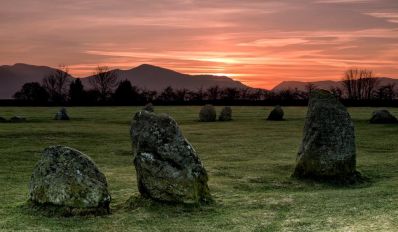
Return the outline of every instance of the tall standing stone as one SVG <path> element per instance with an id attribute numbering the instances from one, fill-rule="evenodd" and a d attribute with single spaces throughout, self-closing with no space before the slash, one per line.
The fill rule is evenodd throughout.
<path id="1" fill-rule="evenodd" d="M 166 115 L 159 115 L 146 111 L 141 111 L 136 114 L 132 123 L 130 132 L 134 149 L 134 163 L 137 175 L 138 188 L 142 196 L 160 201 L 169 202 L 192 203 L 207 202 L 211 199 L 207 183 L 208 179 L 207 173 L 203 165 L 191 144 L 184 138 L 175 120 Z"/>
<path id="2" fill-rule="evenodd" d="M 76 210 L 79 212 L 109 213 L 109 206 L 111 198 L 107 188 L 107 182 L 104 174 L 100 172 L 93 161 L 86 155 L 72 148 L 61 146 L 50 146 L 43 151 L 42 156 L 36 165 L 32 174 L 29 187 L 30 199 L 34 204 L 45 205 L 49 205 Z"/>
<path id="3" fill-rule="evenodd" d="M 360 175 L 356 170 L 356 148 L 355 141 L 354 126 L 349 114 L 344 106 L 330 93 L 324 90 L 320 90 L 311 93 L 304 130 L 303 140 L 298 154 L 296 167 L 293 176 L 300 178 L 307 178 L 319 180 L 325 180 L 344 183 L 354 183 Z"/>

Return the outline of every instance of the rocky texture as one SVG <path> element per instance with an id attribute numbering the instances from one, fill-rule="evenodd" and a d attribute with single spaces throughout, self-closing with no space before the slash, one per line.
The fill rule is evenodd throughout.
<path id="1" fill-rule="evenodd" d="M 14 117 L 10 118 L 9 122 L 15 123 L 24 122 L 26 121 L 26 118 L 19 116 L 12 116 Z"/>
<path id="2" fill-rule="evenodd" d="M 154 112 L 154 108 L 152 103 L 150 103 L 146 104 L 143 108 L 143 110 L 150 112 Z"/>
<path id="3" fill-rule="evenodd" d="M 207 173 L 193 147 L 183 136 L 176 122 L 170 117 L 166 115 L 159 115 L 146 111 L 139 111 L 135 116 L 131 128 L 131 135 L 134 151 L 134 160 L 137 176 L 138 188 L 142 196 L 164 202 L 193 203 L 207 202 L 211 200 L 209 189 L 207 184 L 208 178 Z"/>
<path id="4" fill-rule="evenodd" d="M 221 112 L 219 116 L 219 121 L 231 121 L 232 119 L 232 111 L 231 107 L 227 107 L 229 106 L 225 107 L 224 107 Z"/>
<path id="5" fill-rule="evenodd" d="M 372 116 L 370 120 L 370 123 L 377 124 L 387 124 L 398 123 L 398 119 L 387 110 L 383 109 L 381 110 L 377 110 L 372 113 Z"/>
<path id="6" fill-rule="evenodd" d="M 300 178 L 307 178 L 319 180 L 326 180 L 338 183 L 353 183 L 359 180 L 360 176 L 356 169 L 356 151 L 354 127 L 349 114 L 344 106 L 330 93 L 324 90 L 315 91 L 311 94 L 308 109 L 304 130 L 302 144 L 298 154 L 296 167 L 293 176 Z"/>
<path id="7" fill-rule="evenodd" d="M 280 121 L 285 119 L 283 119 L 284 115 L 284 112 L 281 106 L 279 106 L 279 105 L 275 107 L 270 113 L 267 119 L 267 120 L 276 121 Z"/>
<path id="8" fill-rule="evenodd" d="M 107 189 L 107 182 L 105 176 L 98 169 L 93 161 L 89 157 L 74 149 L 62 146 L 50 146 L 43 151 L 41 158 L 35 166 L 30 182 L 29 190 L 31 202 L 37 205 L 43 205 L 56 206 L 68 209 L 73 209 L 79 212 L 108 213 L 111 197 Z"/>
<path id="9" fill-rule="evenodd" d="M 70 119 L 67 113 L 67 112 L 66 108 L 62 107 L 64 108 L 61 108 L 59 112 L 57 112 L 54 118 L 56 120 L 68 120 Z"/>
<path id="10" fill-rule="evenodd" d="M 199 120 L 203 122 L 211 122 L 216 121 L 216 111 L 214 107 L 214 106 L 208 104 L 202 107 L 199 113 Z"/>

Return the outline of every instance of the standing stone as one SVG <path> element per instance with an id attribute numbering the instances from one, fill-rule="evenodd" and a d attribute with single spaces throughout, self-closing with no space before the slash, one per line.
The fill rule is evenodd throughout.
<path id="1" fill-rule="evenodd" d="M 134 162 L 137 175 L 138 189 L 143 197 L 165 202 L 194 203 L 207 202 L 211 200 L 209 189 L 207 184 L 208 178 L 207 173 L 203 165 L 191 144 L 184 138 L 175 120 L 166 115 L 159 115 L 146 111 L 139 111 L 135 116 L 131 126 L 131 136 L 134 149 Z"/>
<path id="2" fill-rule="evenodd" d="M 68 120 L 70 119 L 67 113 L 67 112 L 66 108 L 62 107 L 59 112 L 57 112 L 54 119 L 57 120 Z"/>
<path id="3" fill-rule="evenodd" d="M 10 118 L 9 122 L 15 123 L 26 122 L 26 118 L 19 116 L 14 116 Z"/>
<path id="4" fill-rule="evenodd" d="M 381 109 L 383 110 L 377 110 L 372 113 L 372 116 L 370 120 L 370 123 L 375 124 L 389 124 L 398 123 L 398 119 L 387 110 L 385 109 Z"/>
<path id="5" fill-rule="evenodd" d="M 267 120 L 276 121 L 280 121 L 285 119 L 283 119 L 284 113 L 284 112 L 281 106 L 279 106 L 279 105 L 275 107 L 270 113 L 267 119 Z"/>
<path id="6" fill-rule="evenodd" d="M 356 170 L 356 148 L 355 141 L 354 126 L 349 114 L 344 106 L 330 93 L 324 90 L 319 90 L 311 93 L 306 120 L 304 128 L 303 140 L 298 154 L 296 167 L 293 176 L 300 178 L 307 178 L 319 180 L 324 180 L 341 183 L 355 183 L 360 175 Z"/>
<path id="7" fill-rule="evenodd" d="M 216 121 L 216 111 L 213 105 L 207 104 L 208 105 L 203 106 L 200 111 L 199 114 L 199 120 L 203 122 L 211 122 Z"/>
<path id="8" fill-rule="evenodd" d="M 104 174 L 100 172 L 93 161 L 87 156 L 77 150 L 68 147 L 60 146 L 50 146 L 43 151 L 42 156 L 36 165 L 32 174 L 29 187 L 30 199 L 34 204 L 43 205 L 49 205 L 77 210 L 82 212 L 109 213 L 109 206 L 111 198 L 107 188 L 107 182 Z"/>
<path id="9" fill-rule="evenodd" d="M 221 112 L 219 117 L 219 121 L 231 121 L 232 119 L 232 111 L 231 107 L 227 106 L 223 108 Z"/>
<path id="10" fill-rule="evenodd" d="M 152 103 L 150 103 L 146 104 L 143 108 L 143 110 L 150 112 L 154 112 L 154 108 Z"/>

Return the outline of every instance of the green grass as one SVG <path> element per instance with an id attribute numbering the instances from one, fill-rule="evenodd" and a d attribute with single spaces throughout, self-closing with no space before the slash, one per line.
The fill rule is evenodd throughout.
<path id="1" fill-rule="evenodd" d="M 367 121 L 373 108 L 349 108 L 356 127 L 357 161 L 359 171 L 371 179 L 370 183 L 348 187 L 338 187 L 311 182 L 302 182 L 289 178 L 294 168 L 296 154 L 300 145 L 306 107 L 285 107 L 286 122 L 272 122 L 264 120 L 271 107 L 233 107 L 234 122 L 201 123 L 196 120 L 199 107 L 156 107 L 156 111 L 170 114 L 180 124 L 184 134 L 197 150 L 209 174 L 209 186 L 216 204 L 197 207 L 163 205 L 137 200 L 138 193 L 129 137 L 129 123 L 137 107 L 76 107 L 68 109 L 72 120 L 68 122 L 53 121 L 53 116 L 59 108 L 24 108 L 2 107 L 0 111 L 0 116 L 7 117 L 18 115 L 27 117 L 29 122 L 16 124 L 6 123 L 0 124 L 0 230 L 5 231 L 25 230 L 44 231 L 211 231 L 397 231 L 398 224 L 398 125 L 369 125 Z M 49 217 L 28 209 L 24 206 L 28 198 L 28 184 L 32 170 L 44 147 L 60 143 L 75 148 L 89 155 L 106 175 L 112 197 L 112 214 L 107 216 L 61 217 Z M 398 116 L 398 109 L 390 110 Z"/>

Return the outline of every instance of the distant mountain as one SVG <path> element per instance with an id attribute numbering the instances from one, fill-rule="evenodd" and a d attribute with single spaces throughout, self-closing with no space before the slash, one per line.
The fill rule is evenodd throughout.
<path id="1" fill-rule="evenodd" d="M 239 82 L 225 76 L 203 75 L 190 75 L 181 73 L 168 69 L 147 64 L 143 64 L 129 70 L 116 70 L 119 80 L 129 80 L 132 84 L 141 88 L 160 91 L 170 86 L 176 89 L 185 88 L 191 90 L 196 90 L 202 88 L 206 89 L 217 85 L 222 88 L 226 87 L 245 88 L 249 87 Z M 91 77 L 83 78 L 83 83 L 88 87 L 88 82 Z"/>
<path id="2" fill-rule="evenodd" d="M 21 89 L 24 84 L 28 82 L 37 82 L 41 83 L 42 79 L 46 76 L 56 71 L 56 69 L 45 66 L 38 66 L 18 63 L 14 65 L 6 65 L 0 66 L 0 99 L 10 99 L 13 97 L 14 93 Z"/>
<path id="3" fill-rule="evenodd" d="M 279 84 L 272 89 L 272 91 L 277 92 L 281 92 L 279 91 L 290 89 L 292 90 L 297 89 L 301 91 L 305 91 L 306 90 L 306 86 L 310 83 L 314 84 L 317 88 L 326 89 L 334 88 L 337 87 L 342 88 L 342 82 L 340 81 L 332 81 L 328 80 L 326 81 L 305 82 L 299 81 L 284 81 Z M 380 76 L 378 86 L 382 86 L 390 84 L 395 84 L 398 88 L 398 79 L 391 78 L 385 77 L 381 77 Z"/>
<path id="4" fill-rule="evenodd" d="M 192 75 L 184 74 L 168 69 L 146 64 L 144 64 L 129 70 L 114 70 L 117 72 L 119 80 L 129 80 L 134 85 L 143 88 L 160 91 L 169 86 L 177 89 L 184 88 L 191 90 L 196 90 L 202 87 L 205 89 L 213 86 L 228 87 L 245 88 L 249 87 L 240 82 L 224 76 L 204 75 Z M 14 93 L 21 89 L 24 83 L 31 82 L 37 82 L 41 83 L 42 79 L 47 75 L 53 73 L 56 69 L 44 66 L 39 66 L 24 64 L 17 64 L 13 65 L 8 65 L 0 66 L 0 99 L 11 99 Z M 83 85 L 84 84 L 88 90 L 90 88 L 89 79 L 90 77 L 82 78 Z"/>

